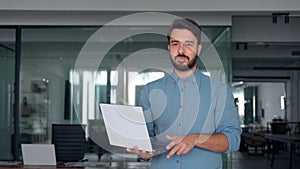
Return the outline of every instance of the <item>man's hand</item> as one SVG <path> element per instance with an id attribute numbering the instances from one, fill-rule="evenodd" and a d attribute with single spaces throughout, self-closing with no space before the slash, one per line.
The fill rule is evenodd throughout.
<path id="1" fill-rule="evenodd" d="M 225 134 L 219 133 L 215 134 L 193 134 L 185 136 L 171 136 L 167 135 L 166 138 L 171 141 L 167 146 L 167 149 L 170 150 L 169 155 L 168 153 L 167 158 L 171 158 L 174 154 L 179 155 L 186 154 L 190 151 L 196 146 L 204 149 L 216 152 L 223 152 L 227 151 L 229 147 L 229 143 L 227 138 Z"/>
<path id="2" fill-rule="evenodd" d="M 132 153 L 134 153 L 138 155 L 145 160 L 147 160 L 151 159 L 154 154 L 154 152 L 150 152 L 145 150 L 140 150 L 139 151 L 138 146 L 134 146 L 133 148 L 126 148 L 126 151 Z"/>
<path id="3" fill-rule="evenodd" d="M 169 158 L 171 158 L 176 152 L 176 155 L 178 155 L 186 154 L 190 151 L 196 146 L 199 141 L 199 135 L 197 134 L 190 134 L 192 135 L 182 136 L 171 136 L 167 135 L 166 138 L 171 141 L 167 146 L 167 150 L 171 150 L 170 151 L 166 157 Z"/>

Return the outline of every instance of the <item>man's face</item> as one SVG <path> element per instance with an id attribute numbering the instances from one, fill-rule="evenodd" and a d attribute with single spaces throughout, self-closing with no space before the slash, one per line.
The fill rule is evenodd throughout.
<path id="1" fill-rule="evenodd" d="M 187 71 L 191 69 L 196 67 L 197 57 L 201 50 L 201 45 L 197 43 L 197 39 L 193 34 L 193 33 L 186 29 L 173 29 L 170 34 L 170 40 L 168 45 L 168 49 L 170 53 L 171 61 L 174 67 L 179 71 Z"/>

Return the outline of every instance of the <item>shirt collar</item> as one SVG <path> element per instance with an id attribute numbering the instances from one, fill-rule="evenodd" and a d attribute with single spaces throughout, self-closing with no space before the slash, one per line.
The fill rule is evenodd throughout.
<path id="1" fill-rule="evenodd" d="M 191 75 L 185 78 L 181 78 L 173 71 L 171 74 L 172 78 L 174 79 L 174 83 L 183 82 L 189 82 L 193 84 L 196 84 L 197 79 L 195 78 L 200 77 L 201 72 L 200 71 L 199 69 L 195 69 L 197 70 Z"/>

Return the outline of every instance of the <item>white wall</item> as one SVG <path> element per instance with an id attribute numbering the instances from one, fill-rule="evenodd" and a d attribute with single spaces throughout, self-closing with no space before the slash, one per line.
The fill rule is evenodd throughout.
<path id="1" fill-rule="evenodd" d="M 261 118 L 262 122 L 261 120 L 263 126 L 266 126 L 267 122 L 270 122 L 274 117 L 275 116 L 279 116 L 283 118 L 285 117 L 284 110 L 281 110 L 280 99 L 281 96 L 285 96 L 285 84 L 283 83 L 260 83 L 258 86 L 258 99 L 259 111 L 258 109 L 259 114 L 261 113 L 261 109 L 264 109 L 264 118 Z"/>

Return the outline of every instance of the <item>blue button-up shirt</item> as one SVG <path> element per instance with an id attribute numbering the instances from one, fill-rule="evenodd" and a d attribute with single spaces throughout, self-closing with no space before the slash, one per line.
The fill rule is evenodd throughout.
<path id="1" fill-rule="evenodd" d="M 148 129 L 150 136 L 166 142 L 166 135 L 175 136 L 181 136 L 191 134 L 209 134 L 222 133 L 226 135 L 229 143 L 229 148 L 227 152 L 231 152 L 237 150 L 239 146 L 241 130 L 237 110 L 234 104 L 234 100 L 230 89 L 220 82 L 214 80 L 203 74 L 197 69 L 193 75 L 183 79 L 178 77 L 174 72 L 161 79 L 157 80 L 146 85 L 142 92 L 141 96 L 140 103 L 144 111 Z M 189 153 L 182 155 L 174 155 L 169 159 L 166 158 L 168 151 L 153 157 L 151 164 L 151 169 L 166 169 L 170 168 L 175 169 L 211 169 L 222 168 L 222 160 L 221 153 L 209 151 L 195 146 Z"/>

